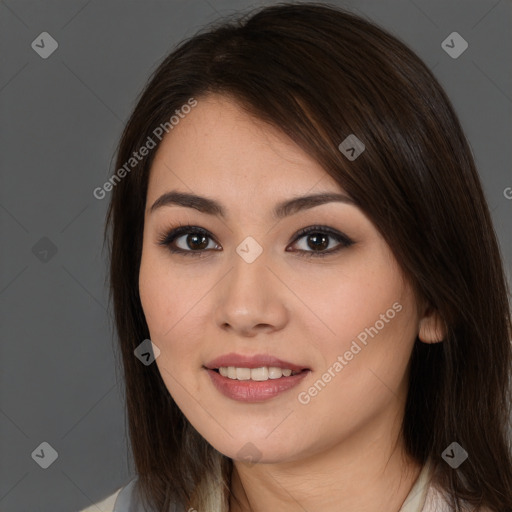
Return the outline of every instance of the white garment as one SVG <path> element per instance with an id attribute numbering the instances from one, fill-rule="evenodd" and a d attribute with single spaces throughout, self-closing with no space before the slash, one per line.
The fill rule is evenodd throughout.
<path id="1" fill-rule="evenodd" d="M 438 490 L 433 487 L 430 483 L 430 464 L 426 463 L 399 511 L 400 512 L 451 512 L 449 505 Z M 104 500 L 79 512 L 144 512 L 133 491 L 136 478 L 134 478 L 125 486 L 119 489 L 113 494 Z"/>
<path id="2" fill-rule="evenodd" d="M 423 467 L 416 481 L 399 511 L 400 512 L 450 512 L 450 508 L 439 492 L 430 484 L 431 471 L 429 461 Z"/>
<path id="3" fill-rule="evenodd" d="M 102 501 L 90 506 L 84 509 L 79 512 L 113 512 L 116 500 L 120 492 L 124 488 L 120 488 L 113 494 L 109 496 Z"/>

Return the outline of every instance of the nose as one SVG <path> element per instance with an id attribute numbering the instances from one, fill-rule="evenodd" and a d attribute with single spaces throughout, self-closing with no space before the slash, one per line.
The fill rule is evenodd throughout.
<path id="1" fill-rule="evenodd" d="M 215 291 L 215 320 L 219 328 L 238 336 L 253 337 L 262 332 L 269 333 L 283 329 L 289 320 L 290 310 L 287 304 L 291 294 L 283 283 L 276 275 L 276 271 L 270 267 L 270 263 L 264 250 L 254 261 L 250 262 L 237 254 L 232 259 L 233 265 Z"/>

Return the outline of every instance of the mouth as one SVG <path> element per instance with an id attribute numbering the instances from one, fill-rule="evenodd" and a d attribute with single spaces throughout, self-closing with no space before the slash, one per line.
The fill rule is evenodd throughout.
<path id="1" fill-rule="evenodd" d="M 260 354 L 246 355 L 234 353 L 229 353 L 215 358 L 204 365 L 205 368 L 216 371 L 222 375 L 232 379 L 236 378 L 240 380 L 259 379 L 265 380 L 268 379 L 279 378 L 284 375 L 286 377 L 307 370 L 312 370 L 305 365 L 283 360 L 268 354 Z"/>
<path id="2" fill-rule="evenodd" d="M 304 369 L 294 370 L 277 367 L 259 367 L 255 368 L 237 367 L 224 367 L 212 368 L 202 367 L 206 370 L 211 382 L 216 390 L 229 399 L 239 402 L 264 402 L 281 394 L 286 395 L 286 392 L 297 386 L 311 373 L 311 369 Z"/>
<path id="3" fill-rule="evenodd" d="M 229 353 L 218 357 L 203 365 L 213 385 L 221 394 L 235 401 L 250 402 L 261 402 L 285 393 L 303 381 L 312 370 L 304 365 L 283 360 L 268 354 L 260 354 L 246 355 L 234 353 Z"/>
<path id="4" fill-rule="evenodd" d="M 222 376 L 233 380 L 244 381 L 250 380 L 253 381 L 261 381 L 274 380 L 297 375 L 301 373 L 311 371 L 307 368 L 299 370 L 293 370 L 289 368 L 274 367 L 272 366 L 269 367 L 265 366 L 254 368 L 227 366 L 222 366 L 217 368 L 205 368 L 213 371 Z"/>

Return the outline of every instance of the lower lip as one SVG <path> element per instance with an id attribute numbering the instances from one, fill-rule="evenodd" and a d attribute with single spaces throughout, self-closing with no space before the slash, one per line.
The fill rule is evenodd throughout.
<path id="1" fill-rule="evenodd" d="M 277 379 L 269 379 L 265 381 L 258 381 L 248 380 L 242 381 L 221 376 L 218 372 L 210 369 L 206 369 L 215 387 L 225 396 L 234 400 L 245 402 L 260 402 L 274 397 L 298 385 L 306 375 L 310 373 L 310 370 L 305 370 L 297 374 L 286 377 L 281 377 Z"/>

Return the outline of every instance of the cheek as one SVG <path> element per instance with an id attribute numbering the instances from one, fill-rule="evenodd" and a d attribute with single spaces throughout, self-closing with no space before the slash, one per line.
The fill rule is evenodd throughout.
<path id="1" fill-rule="evenodd" d="M 171 337 L 181 323 L 188 318 L 187 314 L 190 310 L 193 303 L 198 300 L 194 298 L 198 292 L 191 281 L 183 278 L 172 267 L 168 260 L 151 249 L 143 251 L 139 274 L 139 295 L 149 329 L 155 340 L 165 341 L 166 337 Z"/>
<path id="2" fill-rule="evenodd" d="M 377 279 L 368 282 L 363 279 L 355 278 L 334 289 L 329 292 L 329 300 L 323 300 L 323 309 L 327 323 L 336 338 L 345 341 L 353 339 L 363 333 L 379 331 L 379 335 L 388 334 L 400 332 L 405 316 L 409 316 L 412 312 L 409 304 L 411 299 L 408 294 L 399 283 L 388 282 L 388 286 L 381 286 Z M 364 343 L 364 334 L 359 337 Z"/>
<path id="3" fill-rule="evenodd" d="M 383 332 L 400 331 L 404 317 L 412 316 L 412 308 L 408 306 L 412 300 L 408 287 L 403 281 L 398 268 L 389 255 L 380 248 L 376 248 L 375 252 L 380 256 L 372 258 L 365 254 L 352 253 L 343 260 L 343 265 L 313 269 L 309 272 L 296 273 L 302 276 L 293 280 L 293 292 L 300 298 L 303 305 L 298 308 L 306 313 L 301 321 L 305 329 L 315 329 L 317 333 L 316 339 L 322 339 L 334 348 L 341 349 L 361 332 L 378 322 L 378 330 Z M 401 312 L 395 311 L 401 307 Z"/>
<path id="4" fill-rule="evenodd" d="M 197 393 L 196 382 L 192 379 L 187 362 L 197 355 L 198 348 L 194 342 L 198 337 L 185 332 L 185 328 L 193 318 L 194 311 L 190 306 L 198 301 L 193 299 L 195 295 L 190 284 L 186 286 L 177 279 L 175 273 L 169 273 L 169 264 L 162 263 L 161 258 L 143 252 L 139 275 L 139 293 L 151 340 L 160 350 L 160 354 L 155 361 L 163 381 L 167 389 L 180 408 L 185 408 L 191 393 Z"/>
<path id="5" fill-rule="evenodd" d="M 170 391 L 176 388 L 170 375 L 178 377 L 180 382 L 189 375 L 191 366 L 202 366 L 199 361 L 201 334 L 204 330 L 205 304 L 204 296 L 209 288 L 203 279 L 194 278 L 185 271 L 178 271 L 171 265 L 170 260 L 155 252 L 143 252 L 139 275 L 139 293 L 151 340 L 160 350 L 160 356 L 155 360 Z"/>
<path id="6" fill-rule="evenodd" d="M 308 299 L 307 304 L 316 317 L 312 322 L 303 321 L 303 332 L 310 331 L 307 336 L 315 343 L 320 363 L 317 368 L 321 379 L 324 372 L 332 372 L 324 378 L 334 384 L 327 384 L 332 392 L 324 395 L 325 399 L 339 400 L 342 395 L 346 405 L 353 404 L 355 408 L 361 400 L 367 400 L 369 395 L 380 401 L 387 385 L 394 390 L 398 389 L 402 382 L 417 331 L 417 317 L 414 298 L 411 288 L 403 280 L 398 267 L 389 254 L 382 249 L 376 258 L 348 257 L 342 269 L 331 268 L 329 272 L 322 276 L 302 281 L 300 293 Z M 351 389 L 349 397 L 345 394 L 347 389 Z M 306 318 L 313 318 L 309 312 Z"/>

